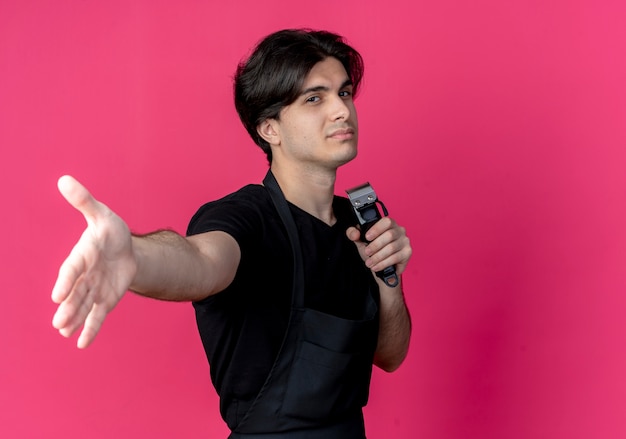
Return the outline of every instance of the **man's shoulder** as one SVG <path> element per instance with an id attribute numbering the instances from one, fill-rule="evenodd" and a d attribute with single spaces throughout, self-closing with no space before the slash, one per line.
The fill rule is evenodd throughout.
<path id="1" fill-rule="evenodd" d="M 229 209 L 236 208 L 239 206 L 246 207 L 250 207 L 263 204 L 267 198 L 267 192 L 263 186 L 256 184 L 249 184 L 239 189 L 220 198 L 206 202 L 198 209 L 198 213 L 208 209 L 218 209 L 225 208 Z"/>
<path id="2" fill-rule="evenodd" d="M 222 230 L 226 224 L 243 226 L 248 222 L 255 221 L 267 214 L 268 207 L 272 203 L 268 203 L 269 197 L 264 187 L 257 184 L 249 184 L 239 189 L 216 200 L 210 201 L 202 205 L 191 218 L 188 229 L 188 234 L 193 234 L 215 228 Z"/>

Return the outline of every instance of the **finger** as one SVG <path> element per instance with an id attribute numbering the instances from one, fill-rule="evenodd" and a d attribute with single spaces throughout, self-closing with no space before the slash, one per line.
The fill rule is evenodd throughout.
<path id="1" fill-rule="evenodd" d="M 93 300 L 85 300 L 75 311 L 71 316 L 71 319 L 66 322 L 65 326 L 59 329 L 59 331 L 63 336 L 68 337 L 75 333 L 84 323 L 90 311 L 93 306 Z"/>
<path id="2" fill-rule="evenodd" d="M 85 323 L 77 342 L 77 347 L 81 349 L 88 347 L 95 338 L 99 331 L 107 314 L 106 307 L 95 303 L 86 318 Z"/>
<path id="3" fill-rule="evenodd" d="M 96 222 L 98 218 L 105 214 L 104 206 L 95 199 L 84 186 L 71 176 L 66 175 L 59 178 L 57 185 L 60 192 L 67 201 L 71 205 L 82 213 L 88 222 Z"/>
<path id="4" fill-rule="evenodd" d="M 383 232 L 370 242 L 366 250 L 366 254 L 370 256 L 374 255 L 382 249 L 399 239 L 403 236 L 403 229 L 396 227 L 397 228 L 388 229 Z"/>
<path id="5" fill-rule="evenodd" d="M 388 230 L 371 242 L 365 250 L 366 255 L 372 260 L 372 264 L 376 264 L 393 254 L 402 251 L 405 247 L 410 249 L 410 242 L 402 227 L 395 227 L 395 228 Z"/>
<path id="6" fill-rule="evenodd" d="M 71 335 L 84 321 L 90 309 L 93 302 L 90 298 L 89 287 L 85 282 L 81 280 L 75 286 L 70 296 L 60 304 L 53 318 L 52 325 L 56 328 L 65 336 Z"/>
<path id="7" fill-rule="evenodd" d="M 85 270 L 86 266 L 85 260 L 80 254 L 80 245 L 76 244 L 70 253 L 59 269 L 59 273 L 51 294 L 52 301 L 58 304 L 65 300 L 69 295 L 78 279 Z"/>
<path id="8" fill-rule="evenodd" d="M 387 246 L 366 261 L 366 265 L 374 271 L 380 271 L 390 266 L 396 266 L 396 270 L 398 274 L 401 274 L 404 270 L 412 253 L 411 247 L 407 245 L 397 245 L 400 244 L 395 242 L 391 245 Z"/>
<path id="9" fill-rule="evenodd" d="M 386 262 L 397 251 L 392 244 L 383 247 L 371 254 L 370 250 L 369 245 L 366 251 L 368 258 L 366 261 L 366 266 L 375 270 L 386 268 L 384 267 L 378 267 Z"/>
<path id="10" fill-rule="evenodd" d="M 358 241 L 360 238 L 360 230 L 355 227 L 349 227 L 346 231 L 347 238 L 354 242 Z"/>
<path id="11" fill-rule="evenodd" d="M 375 240 L 386 231 L 394 227 L 395 223 L 390 217 L 384 217 L 379 220 L 371 227 L 367 230 L 365 237 L 369 243 L 370 242 Z"/>
<path id="12" fill-rule="evenodd" d="M 361 259 L 365 261 L 367 257 L 365 254 L 366 245 L 368 245 L 360 239 L 361 235 L 361 231 L 355 227 L 349 227 L 346 231 L 347 236 L 355 245 Z"/>

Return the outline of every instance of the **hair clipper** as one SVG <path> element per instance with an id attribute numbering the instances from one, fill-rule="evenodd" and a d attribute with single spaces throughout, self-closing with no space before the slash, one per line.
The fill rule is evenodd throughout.
<path id="1" fill-rule="evenodd" d="M 388 216 L 388 211 L 382 202 L 377 197 L 372 187 L 368 182 L 359 186 L 346 190 L 347 194 L 352 206 L 361 231 L 361 241 L 368 242 L 365 238 L 366 233 L 378 220 L 382 218 L 378 209 L 377 204 L 381 206 L 384 216 Z M 387 286 L 395 287 L 400 283 L 394 265 L 386 268 L 382 271 L 376 272 L 376 275 L 384 281 Z"/>

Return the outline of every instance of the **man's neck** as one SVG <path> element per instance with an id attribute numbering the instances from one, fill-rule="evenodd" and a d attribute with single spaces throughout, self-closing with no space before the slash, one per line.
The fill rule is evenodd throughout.
<path id="1" fill-rule="evenodd" d="M 334 192 L 334 186 L 336 178 L 336 170 L 323 170 L 319 169 L 286 167 L 273 163 L 271 169 L 287 200 L 301 209 L 329 225 L 333 225 L 336 221 L 332 207 Z"/>

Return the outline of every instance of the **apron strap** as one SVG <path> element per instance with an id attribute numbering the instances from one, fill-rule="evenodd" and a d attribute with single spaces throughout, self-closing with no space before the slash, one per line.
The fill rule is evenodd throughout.
<path id="1" fill-rule="evenodd" d="M 283 223 L 286 228 L 292 249 L 294 271 L 293 276 L 292 299 L 292 307 L 301 308 L 304 306 L 304 267 L 301 247 L 297 227 L 290 210 L 287 201 L 274 176 L 271 170 L 268 171 L 263 181 L 264 186 L 266 187 L 273 202 Z"/>
<path id="2" fill-rule="evenodd" d="M 287 232 L 292 249 L 293 259 L 293 271 L 292 304 L 290 311 L 288 326 L 273 364 L 267 377 L 261 389 L 236 429 L 238 429 L 243 425 L 251 423 L 250 418 L 258 418 L 258 414 L 253 414 L 259 401 L 264 397 L 266 392 L 271 391 L 272 384 L 277 380 L 284 379 L 284 377 L 276 376 L 276 370 L 285 350 L 289 348 L 288 344 L 293 336 L 291 328 L 294 317 L 294 308 L 303 308 L 304 302 L 304 269 L 303 258 L 297 228 L 285 197 L 270 169 L 262 182 L 267 190 Z M 231 438 L 240 437 L 230 435 Z M 252 420 L 253 424 L 258 421 Z"/>

